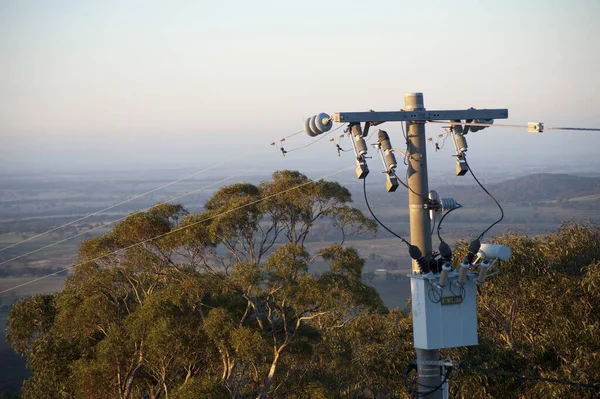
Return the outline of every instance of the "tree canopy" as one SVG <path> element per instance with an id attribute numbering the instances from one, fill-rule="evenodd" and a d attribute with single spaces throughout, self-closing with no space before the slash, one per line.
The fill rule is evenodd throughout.
<path id="1" fill-rule="evenodd" d="M 63 292 L 51 295 L 37 295 L 20 300 L 10 312 L 7 339 L 13 348 L 24 355 L 33 374 L 23 385 L 22 398 L 363 398 L 409 398 L 404 378 L 414 354 L 411 315 L 399 309 L 388 311 L 373 288 L 363 283 L 364 259 L 347 243 L 354 234 L 375 230 L 375 224 L 351 204 L 350 192 L 336 182 L 313 181 L 295 171 L 274 172 L 272 180 L 256 185 L 241 183 L 221 188 L 207 201 L 203 212 L 191 215 L 180 205 L 160 204 L 148 211 L 132 214 L 109 233 L 83 242 L 74 273 L 68 277 Z M 442 350 L 442 356 L 478 368 L 503 370 L 538 376 L 598 384 L 600 378 L 600 229 L 596 225 L 566 223 L 554 233 L 536 238 L 510 232 L 494 240 L 512 248 L 512 259 L 501 264 L 500 273 L 484 285 L 478 299 L 479 346 Z M 490 374 L 477 370 L 458 369 L 450 375 L 451 398 L 570 398 L 593 397 L 597 392 L 588 389 Z M 327 223 L 338 233 L 338 243 L 310 252 L 307 245 L 311 231 L 320 223 Z M 328 263 L 329 269 L 320 275 L 309 273 L 310 264 L 318 259 Z M 461 259 L 467 247 L 463 242 L 455 249 L 455 259 Z"/>
<path id="2" fill-rule="evenodd" d="M 343 244 L 353 234 L 375 229 L 375 224 L 358 210 L 350 207 L 351 197 L 347 189 L 334 182 L 312 181 L 298 172 L 280 171 L 273 174 L 273 179 L 257 186 L 246 183 L 234 184 L 220 189 L 206 202 L 204 212 L 191 215 L 180 205 L 160 204 L 145 212 L 134 213 L 105 235 L 87 240 L 81 246 L 78 263 L 60 294 L 36 296 L 20 301 L 12 311 L 7 336 L 14 348 L 27 356 L 33 376 L 24 383 L 23 398 L 91 397 L 116 398 L 261 397 L 312 397 L 311 392 L 326 392 L 325 383 L 319 381 L 312 366 L 315 348 L 332 332 L 345 326 L 367 312 L 386 312 L 376 291 L 361 281 L 363 261 L 355 250 Z M 310 230 L 320 219 L 327 220 L 339 232 L 339 243 L 312 254 L 305 247 Z M 330 271 L 317 276 L 308 272 L 309 264 L 320 256 L 331 264 Z"/>

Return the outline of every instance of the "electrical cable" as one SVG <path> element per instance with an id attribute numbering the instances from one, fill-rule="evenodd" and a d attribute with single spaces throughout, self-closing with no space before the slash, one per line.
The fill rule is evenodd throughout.
<path id="1" fill-rule="evenodd" d="M 422 392 L 416 391 L 409 387 L 408 376 L 412 370 L 418 371 L 417 365 L 414 363 L 410 363 L 407 367 L 405 371 L 404 377 L 404 381 L 407 392 L 412 396 L 416 398 L 423 397 L 427 396 L 441 389 L 447 382 L 449 378 L 451 371 L 451 367 L 446 367 L 446 373 L 441 383 L 437 386 L 429 386 L 416 382 L 418 386 L 426 388 L 430 388 L 430 390 L 426 392 Z"/>
<path id="2" fill-rule="evenodd" d="M 537 376 L 531 376 L 525 375 L 521 373 L 515 372 L 511 372 L 502 370 L 486 368 L 477 367 L 459 363 L 457 366 L 460 368 L 467 369 L 475 371 L 479 371 L 491 374 L 503 375 L 504 376 L 529 380 L 545 382 L 572 386 L 581 388 L 590 389 L 600 390 L 600 384 L 591 384 L 578 382 L 569 380 L 565 380 L 552 378 L 548 378 Z"/>
<path id="3" fill-rule="evenodd" d="M 559 130 L 578 131 L 600 131 L 600 128 L 586 128 L 566 127 L 544 127 L 544 130 Z"/>
<path id="4" fill-rule="evenodd" d="M 138 194 L 128 199 L 112 205 L 61 225 L 48 230 L 44 232 L 4 247 L 0 248 L 0 252 L 4 251 L 61 229 L 94 216 L 148 195 L 177 183 L 184 181 L 207 171 L 231 162 L 231 160 L 225 160 L 200 170 L 176 180 L 170 182 L 166 184 L 140 194 Z M 305 146 L 288 151 L 283 150 L 284 154 L 288 152 L 299 150 L 307 147 L 315 143 L 334 131 L 338 130 L 341 126 L 332 130 L 317 140 Z M 17 259 L 39 251 L 36 250 L 0 263 L 2 265 Z M 282 141 L 286 139 L 302 133 L 304 129 L 283 138 Z M 39 250 L 48 248 L 52 246 L 65 241 L 63 240 L 41 248 Z M 78 237 L 76 235 L 70 238 Z"/>
<path id="5" fill-rule="evenodd" d="M 477 122 L 437 121 L 430 120 L 426 123 L 442 124 L 446 124 L 468 126 L 494 127 L 522 128 L 526 129 L 530 126 L 526 125 L 504 124 L 477 123 Z M 557 130 L 580 131 L 600 131 L 600 128 L 591 128 L 569 127 L 560 127 L 544 126 L 544 131 L 551 130 Z"/>
<path id="6" fill-rule="evenodd" d="M 227 214 L 234 212 L 238 210 L 264 201 L 277 196 L 300 188 L 326 178 L 340 173 L 347 170 L 353 169 L 353 167 L 347 167 L 323 176 L 317 179 L 306 182 L 259 199 L 220 213 L 189 224 L 189 225 L 178 227 L 168 232 L 146 239 L 117 250 L 86 261 L 77 263 L 54 272 L 29 281 L 1 291 L 0 294 L 2 294 L 33 283 L 69 270 L 83 264 L 95 262 L 106 257 L 117 254 L 148 242 L 162 238 L 169 235 L 189 228 L 194 226 L 214 219 Z"/>
<path id="7" fill-rule="evenodd" d="M 457 203 L 456 205 L 458 205 L 456 207 L 449 210 L 443 215 L 438 224 L 437 231 L 437 235 L 440 242 L 445 242 L 442 238 L 440 232 L 442 223 L 445 218 L 448 214 L 456 209 L 459 209 L 463 207 L 462 205 Z"/>
<path id="8" fill-rule="evenodd" d="M 315 140 L 310 142 L 310 143 L 300 147 L 285 151 L 287 152 L 285 153 L 290 153 L 296 151 L 304 149 L 315 144 L 334 132 L 345 126 L 345 124 L 340 124 L 337 128 L 333 129 L 326 133 L 322 134 L 319 138 Z"/>
<path id="9" fill-rule="evenodd" d="M 428 296 L 432 303 L 440 303 L 442 298 L 442 294 L 432 287 L 431 286 L 428 292 Z M 435 294 L 435 295 L 432 294 L 436 293 Z M 433 295 L 433 299 L 432 297 Z"/>
<path id="10" fill-rule="evenodd" d="M 451 121 L 440 121 L 428 120 L 427 123 L 442 124 L 458 125 L 465 126 L 470 126 L 493 127 L 499 127 L 520 128 L 528 128 L 528 125 L 505 124 L 497 124 L 473 122 Z"/>
<path id="11" fill-rule="evenodd" d="M 137 195 L 133 197 L 110 206 L 72 221 L 46 231 L 0 249 L 1 252 L 50 233 L 97 215 L 106 211 L 140 198 L 157 191 L 188 179 L 227 163 L 231 162 L 231 160 L 226 160 L 193 173 L 184 177 L 148 191 Z"/>
<path id="12" fill-rule="evenodd" d="M 408 151 L 409 147 L 409 143 L 407 133 L 405 132 L 404 123 L 402 122 L 400 122 L 403 135 L 405 140 L 406 146 L 406 148 L 404 152 L 404 165 L 406 166 L 408 165 L 407 160 L 409 153 Z"/>
<path id="13" fill-rule="evenodd" d="M 20 255 L 4 261 L 0 262 L 0 266 L 11 262 L 52 247 L 59 244 L 69 241 L 73 239 L 98 230 L 121 221 L 133 215 L 147 211 L 155 207 L 154 205 L 145 209 L 131 213 L 124 217 L 102 224 L 91 229 L 52 243 L 45 246 Z M 241 173 L 236 174 L 216 182 L 170 199 L 163 202 L 167 203 L 187 196 L 211 187 L 247 173 L 254 169 L 248 169 Z"/>
<path id="14" fill-rule="evenodd" d="M 433 236 L 435 231 L 436 223 L 436 219 L 438 219 L 434 217 L 433 219 L 433 223 L 431 227 L 430 234 L 430 236 Z"/>
<path id="15" fill-rule="evenodd" d="M 429 198 L 426 197 L 418 193 L 408 186 L 408 184 L 403 181 L 402 180 L 394 171 L 393 174 L 400 183 L 401 184 L 408 190 L 412 192 L 414 194 L 421 198 L 426 202 L 429 202 Z M 407 171 L 407 183 L 408 181 L 408 169 Z"/>
<path id="16" fill-rule="evenodd" d="M 379 220 L 373 212 L 368 201 L 367 195 L 366 182 L 366 176 L 363 180 L 363 190 L 365 202 L 368 209 L 371 215 L 376 221 L 379 225 L 380 225 L 391 234 L 396 237 L 400 239 L 403 242 L 410 247 L 411 245 L 408 241 L 388 228 L 384 223 Z"/>
<path id="17" fill-rule="evenodd" d="M 369 135 L 365 138 L 365 141 L 368 142 L 368 140 L 372 137 L 376 130 L 374 129 L 373 129 Z M 385 124 L 385 122 L 382 123 L 378 125 L 377 126 L 383 125 L 381 124 Z M 375 128 L 373 127 L 375 126 L 370 126 L 370 128 Z M 378 131 L 379 129 L 379 127 L 378 127 Z"/>
<path id="18" fill-rule="evenodd" d="M 477 240 L 480 241 L 485 234 L 492 228 L 503 220 L 504 216 L 504 212 L 502 207 L 493 195 L 485 188 L 474 174 L 470 166 L 467 161 L 465 153 L 463 155 L 463 159 L 469 171 L 477 183 L 480 187 L 496 204 L 500 210 L 502 216 L 498 220 L 494 222 L 478 236 Z"/>
<path id="19" fill-rule="evenodd" d="M 288 136 L 283 137 L 281 140 L 282 141 L 289 138 L 293 137 L 304 132 L 304 130 L 300 130 L 300 131 L 294 133 Z"/>

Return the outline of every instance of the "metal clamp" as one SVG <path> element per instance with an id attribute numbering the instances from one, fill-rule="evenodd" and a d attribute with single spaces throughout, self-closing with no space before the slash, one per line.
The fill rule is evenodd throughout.
<path id="1" fill-rule="evenodd" d="M 458 367 L 460 363 L 451 360 L 449 359 L 442 359 L 438 361 L 427 361 L 417 360 L 416 359 L 415 364 L 420 365 L 443 366 L 441 367 Z"/>

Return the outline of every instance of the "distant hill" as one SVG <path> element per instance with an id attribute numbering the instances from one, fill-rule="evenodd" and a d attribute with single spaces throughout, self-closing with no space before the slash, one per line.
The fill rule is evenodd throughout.
<path id="1" fill-rule="evenodd" d="M 587 201 L 600 202 L 600 177 L 585 177 L 563 174 L 540 173 L 542 174 L 533 174 L 504 181 L 499 183 L 483 184 L 501 203 L 516 203 L 541 204 L 551 202 L 565 202 L 569 201 L 582 202 Z M 470 186 L 443 186 L 436 190 L 444 197 L 454 197 L 459 199 L 468 197 L 470 203 L 480 203 L 490 201 L 489 197 L 476 185 Z"/>

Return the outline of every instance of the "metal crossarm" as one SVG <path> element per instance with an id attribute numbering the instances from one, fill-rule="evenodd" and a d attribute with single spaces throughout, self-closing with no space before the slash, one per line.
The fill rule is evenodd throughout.
<path id="1" fill-rule="evenodd" d="M 369 112 L 338 112 L 333 115 L 334 122 L 339 123 L 350 123 L 371 122 L 376 123 L 406 121 L 435 121 L 470 120 L 481 119 L 485 120 L 492 119 L 508 119 L 508 109 L 468 109 L 466 110 L 441 110 L 419 111 L 389 111 L 377 112 L 373 111 Z"/>

